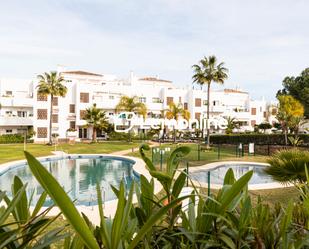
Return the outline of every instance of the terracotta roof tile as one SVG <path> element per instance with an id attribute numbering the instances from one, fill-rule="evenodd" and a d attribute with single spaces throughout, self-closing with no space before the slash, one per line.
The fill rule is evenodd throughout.
<path id="1" fill-rule="evenodd" d="M 76 71 L 65 71 L 60 73 L 69 74 L 83 75 L 94 76 L 102 76 L 104 75 L 89 72 L 83 71 L 79 71 L 80 70 Z"/>
<path id="2" fill-rule="evenodd" d="M 138 80 L 151 81 L 156 81 L 165 82 L 172 83 L 172 81 L 160 79 L 153 77 L 143 77 L 145 78 L 141 78 Z"/>

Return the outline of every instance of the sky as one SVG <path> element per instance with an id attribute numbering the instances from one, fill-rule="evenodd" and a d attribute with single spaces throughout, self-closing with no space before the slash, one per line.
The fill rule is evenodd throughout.
<path id="1" fill-rule="evenodd" d="M 131 71 L 140 76 L 155 76 L 173 81 L 177 86 L 192 86 L 192 65 L 197 63 L 203 56 L 215 55 L 219 62 L 223 61 L 229 70 L 229 77 L 225 84 L 224 88 L 233 88 L 237 86 L 249 92 L 253 98 L 258 99 L 263 96 L 269 100 L 273 100 L 278 89 L 280 89 L 285 76 L 297 75 L 309 65 L 309 0 L 303 0 L 224 0 L 218 1 L 208 0 L 44 0 L 1 0 L 0 5 L 0 77 L 31 78 L 42 72 L 57 69 L 57 65 L 64 65 L 69 70 L 85 70 L 98 73 L 114 74 L 122 78 L 127 77 Z"/>

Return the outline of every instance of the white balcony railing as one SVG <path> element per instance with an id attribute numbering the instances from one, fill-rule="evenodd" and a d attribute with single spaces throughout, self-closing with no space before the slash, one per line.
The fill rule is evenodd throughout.
<path id="1" fill-rule="evenodd" d="M 0 102 L 2 106 L 25 107 L 32 107 L 33 105 L 33 99 L 31 98 L 18 98 L 6 97 L 2 97 Z"/>
<path id="2" fill-rule="evenodd" d="M 31 118 L 27 117 L 14 117 L 0 116 L 0 126 L 32 126 L 33 124 L 33 120 Z"/>

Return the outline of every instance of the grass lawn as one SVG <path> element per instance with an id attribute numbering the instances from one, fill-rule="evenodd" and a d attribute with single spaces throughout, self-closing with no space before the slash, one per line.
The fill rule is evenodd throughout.
<path id="1" fill-rule="evenodd" d="M 107 142 L 97 143 L 93 144 L 89 144 L 77 143 L 73 145 L 67 144 L 61 144 L 56 147 L 56 150 L 61 150 L 67 153 L 78 153 L 82 154 L 93 153 L 109 153 L 122 150 L 125 150 L 138 147 L 140 144 L 135 142 L 133 143 L 113 141 L 109 141 Z M 16 160 L 24 159 L 23 149 L 24 150 L 23 144 L 0 144 L 0 164 L 11 161 Z M 54 146 L 45 145 L 39 144 L 27 144 L 26 150 L 33 154 L 33 155 L 38 157 L 43 156 L 51 155 L 55 148 Z"/>
<path id="2" fill-rule="evenodd" d="M 234 148 L 222 148 L 218 151 L 218 147 L 214 147 L 208 151 L 202 151 L 198 152 L 197 144 L 182 144 L 183 146 L 187 146 L 191 148 L 191 152 L 183 159 L 190 162 L 190 167 L 197 166 L 213 162 L 220 161 L 245 161 L 262 162 L 266 162 L 267 157 L 258 155 L 253 156 L 251 155 L 244 155 L 244 157 L 236 157 L 236 153 Z M 152 149 L 149 150 L 151 151 L 147 151 L 146 154 L 156 165 L 160 165 L 160 154 L 156 151 L 152 156 Z M 162 144 L 160 149 L 170 148 L 171 151 L 181 144 Z M 165 152 L 162 157 L 164 163 L 171 152 Z M 131 156 L 140 157 L 139 152 L 135 150 L 135 152 L 127 154 Z"/>

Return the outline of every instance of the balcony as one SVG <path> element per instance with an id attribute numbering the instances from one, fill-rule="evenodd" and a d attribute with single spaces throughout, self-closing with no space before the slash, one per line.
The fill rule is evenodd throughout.
<path id="1" fill-rule="evenodd" d="M 6 97 L 2 97 L 0 102 L 2 106 L 25 107 L 32 107 L 33 105 L 33 99 L 31 98 L 18 98 Z"/>
<path id="2" fill-rule="evenodd" d="M 222 113 L 226 110 L 225 106 L 221 106 L 217 105 L 219 106 L 210 106 L 210 112 L 218 113 Z M 206 105 L 205 110 L 207 107 Z"/>
<path id="3" fill-rule="evenodd" d="M 239 120 L 250 120 L 251 114 L 250 112 L 232 112 L 227 115 L 235 118 Z"/>
<path id="4" fill-rule="evenodd" d="M 27 117 L 14 117 L 4 116 L 0 116 L 0 126 L 32 126 L 33 124 L 33 120 L 31 118 Z"/>

